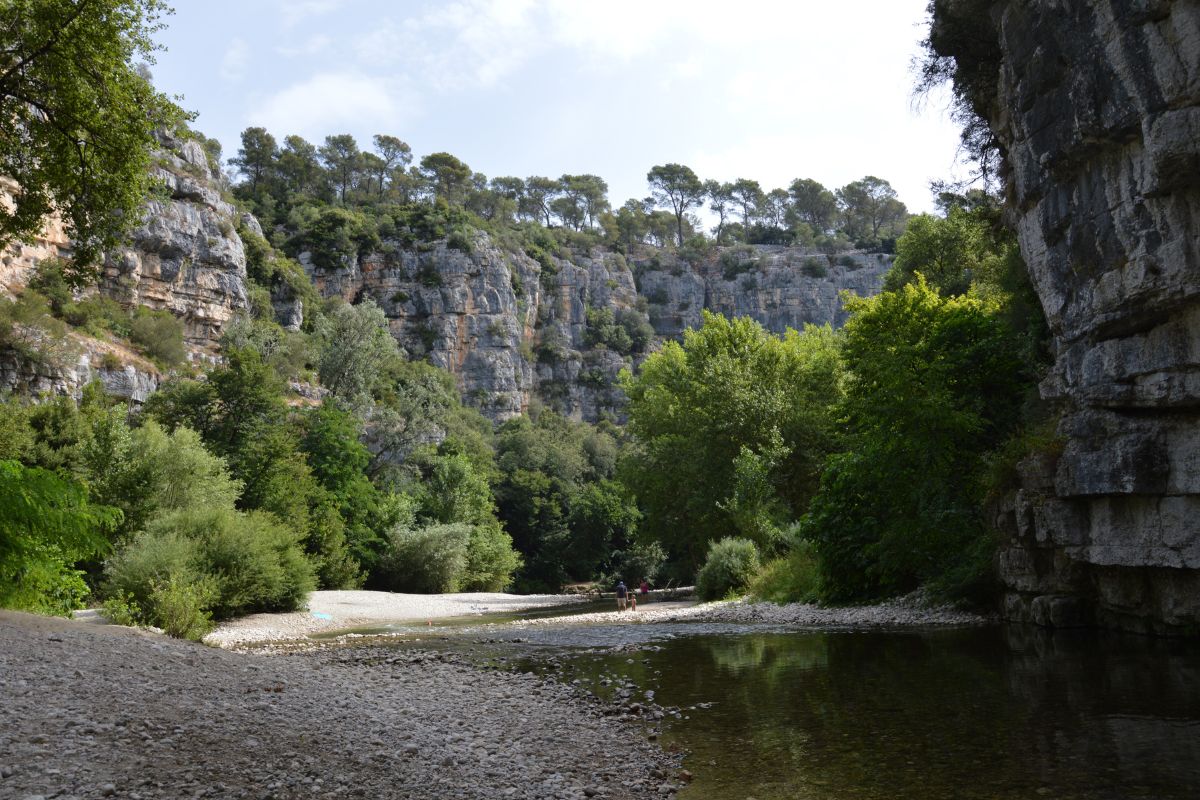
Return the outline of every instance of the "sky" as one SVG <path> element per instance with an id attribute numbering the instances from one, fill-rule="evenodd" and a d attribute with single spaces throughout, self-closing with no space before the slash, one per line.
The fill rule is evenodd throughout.
<path id="1" fill-rule="evenodd" d="M 654 164 L 685 163 L 706 179 L 756 178 L 766 190 L 787 186 L 794 178 L 814 178 L 832 189 L 869 174 L 889 180 L 913 212 L 932 209 L 929 181 L 957 176 L 958 132 L 947 114 L 945 95 L 914 101 L 912 61 L 923 38 L 926 0 L 720 0 L 179 0 L 158 40 L 167 47 L 151 68 L 157 86 L 199 115 L 192 126 L 222 142 L 226 158 L 236 153 L 243 128 L 263 125 L 279 139 L 297 133 L 318 145 L 329 134 L 352 133 L 365 149 L 376 132 L 396 135 L 410 144 L 417 158 L 432 152 L 448 151 L 490 177 L 592 173 L 607 179 L 613 204 L 648 195 L 645 175 Z"/>

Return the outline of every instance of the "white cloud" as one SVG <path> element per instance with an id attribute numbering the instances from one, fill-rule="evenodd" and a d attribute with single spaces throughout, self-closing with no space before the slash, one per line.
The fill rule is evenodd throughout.
<path id="1" fill-rule="evenodd" d="M 371 125 L 379 130 L 399 130 L 402 118 L 413 116 L 416 110 L 413 102 L 400 103 L 398 98 L 408 95 L 401 86 L 378 77 L 373 77 L 354 72 L 319 73 L 302 82 L 288 87 L 269 97 L 248 115 L 248 123 L 263 126 L 279 134 L 298 134 L 317 141 L 326 135 Z"/>
<path id="2" fill-rule="evenodd" d="M 312 57 L 322 53 L 329 49 L 333 41 L 330 36 L 323 34 L 316 34 L 300 42 L 283 45 L 276 48 L 277 53 L 286 57 Z"/>
<path id="3" fill-rule="evenodd" d="M 279 4 L 279 13 L 285 27 L 292 27 L 305 19 L 326 14 L 346 4 L 347 0 L 281 0 Z"/>
<path id="4" fill-rule="evenodd" d="M 246 41 L 240 38 L 234 38 L 227 47 L 219 66 L 219 75 L 227 81 L 236 82 L 243 80 L 250 57 L 250 48 Z"/>
<path id="5" fill-rule="evenodd" d="M 531 15 L 535 0 L 463 0 L 436 6 L 423 14 L 396 21 L 385 21 L 374 30 L 358 39 L 354 48 L 364 66 L 400 68 L 411 77 L 436 89 L 452 90 L 476 86 L 493 86 L 512 73 L 540 48 L 537 28 Z"/>

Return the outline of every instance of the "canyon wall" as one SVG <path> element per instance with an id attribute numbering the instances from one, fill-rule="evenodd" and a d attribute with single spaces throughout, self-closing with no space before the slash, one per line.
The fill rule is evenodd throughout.
<path id="1" fill-rule="evenodd" d="M 215 357 L 223 326 L 237 315 L 248 312 L 246 259 L 242 242 L 235 231 L 236 209 L 221 196 L 223 180 L 198 142 L 161 133 L 153 171 L 164 187 L 147 204 L 143 220 L 131 233 L 129 246 L 107 255 L 96 290 L 130 308 L 141 306 L 171 311 L 182 323 L 190 357 L 203 361 Z M 162 379 L 156 366 L 123 345 L 74 331 L 46 357 L 32 358 L 12 350 L 0 351 L 0 390 L 32 395 L 53 394 L 78 396 L 85 384 L 98 379 L 110 395 L 141 403 Z M 71 244 L 61 220 L 53 216 L 33 241 L 12 243 L 0 252 L 0 296 L 14 294 L 23 288 L 41 262 L 55 258 L 70 258 Z"/>
<path id="2" fill-rule="evenodd" d="M 1054 364 L 1040 391 L 1061 413 L 1062 447 L 1032 456 L 1022 464 L 1023 487 L 1003 508 L 999 522 L 1007 537 L 1000 560 L 1007 617 L 1057 626 L 1096 623 L 1146 631 L 1194 633 L 1200 630 L 1200 3 L 1163 0 L 1099 0 L 1092 2 L 937 0 L 931 41 L 940 54 L 956 59 L 956 84 L 989 125 L 1004 155 L 1009 206 L 1053 336 Z"/>
<path id="3" fill-rule="evenodd" d="M 616 384 L 618 371 L 639 361 L 646 348 L 617 348 L 599 338 L 588 314 L 606 311 L 632 328 L 643 324 L 649 347 L 701 324 L 702 311 L 753 317 L 776 334 L 809 323 L 838 325 L 845 320 L 839 293 L 845 289 L 864 296 L 877 294 L 892 260 L 884 254 L 845 254 L 833 257 L 796 248 L 769 247 L 718 248 L 691 263 L 669 252 L 648 248 L 633 260 L 599 248 L 539 262 L 519 250 L 501 248 L 486 232 L 476 231 L 468 248 L 453 248 L 445 241 L 407 247 L 391 242 L 384 253 L 363 254 L 334 269 L 319 269 L 305 252 L 298 257 L 323 296 L 340 296 L 353 303 L 370 296 L 387 314 L 393 334 L 412 358 L 425 356 L 457 377 L 464 400 L 497 422 L 522 414 L 532 402 L 542 402 L 564 414 L 588 420 L 623 419 L 623 396 Z"/>

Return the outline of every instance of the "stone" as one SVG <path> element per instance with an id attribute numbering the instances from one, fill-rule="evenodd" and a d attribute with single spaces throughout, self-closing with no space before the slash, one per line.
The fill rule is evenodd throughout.
<path id="1" fill-rule="evenodd" d="M 1004 154 L 1009 211 L 1049 325 L 1055 362 L 1040 391 L 1061 410 L 1062 451 L 1020 466 L 1026 480 L 1016 502 L 994 514 L 1008 542 L 1000 555 L 1000 574 L 1006 588 L 1005 613 L 1015 619 L 1058 626 L 1092 619 L 1099 624 L 1157 633 L 1188 633 L 1200 620 L 1200 384 L 1200 119 L 1200 6 L 1187 2 L 1116 0 L 1074 5 L 1068 14 L 1060 4 L 1011 0 L 938 0 L 930 38 L 943 56 L 954 56 L 960 73 L 995 77 L 971 82 L 969 100 L 984 115 Z M 947 36 L 961 21 L 984 36 Z M 1053 483 L 1045 480 L 1053 461 Z"/>

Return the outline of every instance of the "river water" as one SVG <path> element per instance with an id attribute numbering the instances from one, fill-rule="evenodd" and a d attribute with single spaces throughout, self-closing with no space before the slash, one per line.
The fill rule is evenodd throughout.
<path id="1" fill-rule="evenodd" d="M 673 624 L 532 626 L 525 628 L 464 629 L 435 644 L 425 635 L 419 645 L 474 650 L 522 669 L 549 672 L 606 696 L 628 681 L 637 687 L 632 697 L 680 709 L 683 716 L 660 721 L 661 741 L 689 754 L 683 766 L 695 776 L 680 800 L 789 799 L 848 800 L 953 798 L 1115 800 L 1119 798 L 1200 798 L 1200 644 L 1093 632 L 1055 632 L 1011 626 L 859 632 L 677 623 Z"/>

